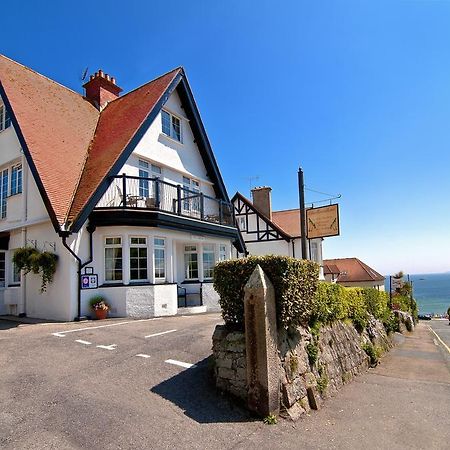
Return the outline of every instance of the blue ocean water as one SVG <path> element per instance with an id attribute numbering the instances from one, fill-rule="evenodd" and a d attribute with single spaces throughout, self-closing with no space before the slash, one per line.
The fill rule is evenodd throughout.
<path id="1" fill-rule="evenodd" d="M 449 306 L 450 308 L 450 273 L 440 273 L 438 274 L 419 274 L 411 275 L 410 277 L 413 284 L 413 294 L 418 304 L 420 314 L 445 314 Z M 389 291 L 389 275 L 386 278 L 386 291 Z"/>

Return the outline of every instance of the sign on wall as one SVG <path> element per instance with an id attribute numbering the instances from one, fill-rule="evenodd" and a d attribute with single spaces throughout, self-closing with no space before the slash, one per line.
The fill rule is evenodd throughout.
<path id="1" fill-rule="evenodd" d="M 86 274 L 81 276 L 81 288 L 84 289 L 96 289 L 98 286 L 98 275 L 96 274 Z"/>
<path id="2" fill-rule="evenodd" d="M 337 236 L 340 234 L 339 223 L 339 211 L 338 204 L 330 205 L 316 208 L 306 209 L 307 233 L 308 239 L 320 238 L 333 236 Z"/>

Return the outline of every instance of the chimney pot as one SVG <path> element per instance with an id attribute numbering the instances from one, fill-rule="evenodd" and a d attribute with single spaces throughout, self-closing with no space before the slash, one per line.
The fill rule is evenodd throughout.
<path id="1" fill-rule="evenodd" d="M 114 78 L 109 75 L 104 73 L 100 68 L 99 71 L 90 76 L 88 82 L 83 85 L 85 89 L 85 98 L 100 110 L 104 108 L 108 102 L 118 98 L 122 89 L 116 85 Z"/>

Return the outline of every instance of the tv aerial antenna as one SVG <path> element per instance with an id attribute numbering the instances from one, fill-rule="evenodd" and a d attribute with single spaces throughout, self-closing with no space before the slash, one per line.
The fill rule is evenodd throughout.
<path id="1" fill-rule="evenodd" d="M 81 81 L 84 81 L 86 79 L 88 71 L 88 69 L 90 68 L 86 67 L 81 76 Z"/>

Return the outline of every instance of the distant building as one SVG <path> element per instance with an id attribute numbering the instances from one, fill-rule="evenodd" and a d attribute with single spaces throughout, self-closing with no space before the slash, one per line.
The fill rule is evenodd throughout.
<path id="1" fill-rule="evenodd" d="M 236 221 L 246 247 L 246 252 L 250 255 L 265 255 L 269 254 L 282 255 L 298 258 L 309 258 L 322 266 L 322 238 L 308 240 L 307 255 L 302 255 L 301 244 L 300 219 L 299 209 L 293 209 L 277 211 L 272 211 L 271 200 L 271 187 L 259 187 L 252 189 L 252 202 L 237 191 L 231 201 L 234 205 Z"/>
<path id="2" fill-rule="evenodd" d="M 326 281 L 337 283 L 346 287 L 364 287 L 375 288 L 381 291 L 385 290 L 384 285 L 385 277 L 380 274 L 363 262 L 357 258 L 344 258 L 340 259 L 333 259 L 323 260 L 324 275 Z"/>

